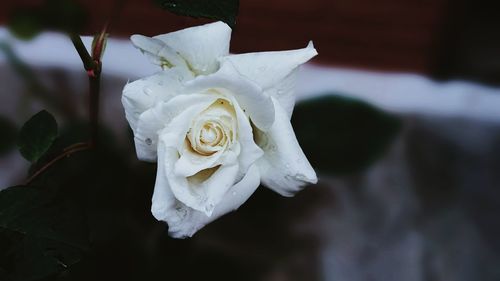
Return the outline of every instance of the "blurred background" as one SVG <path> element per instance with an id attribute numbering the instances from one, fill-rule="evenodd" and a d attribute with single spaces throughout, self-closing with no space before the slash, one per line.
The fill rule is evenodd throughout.
<path id="1" fill-rule="evenodd" d="M 301 69 L 297 83 L 298 104 L 292 120 L 298 139 L 318 173 L 320 181 L 292 198 L 283 198 L 262 186 L 237 212 L 227 215 L 204 228 L 191 239 L 175 240 L 168 237 L 166 225 L 155 221 L 149 211 L 156 166 L 137 161 L 120 99 L 124 84 L 157 71 L 128 41 L 129 36 L 137 33 L 152 36 L 211 21 L 177 16 L 162 10 L 152 1 L 78 1 L 57 13 L 71 16 L 62 20 L 63 25 L 77 22 L 80 34 L 89 35 L 98 33 L 111 14 L 110 38 L 103 60 L 101 119 L 103 139 L 98 166 L 90 167 L 86 155 L 73 156 L 41 179 L 40 184 L 46 184 L 52 175 L 60 175 L 56 185 L 66 188 L 84 209 L 83 223 L 89 243 L 81 261 L 68 268 L 38 262 L 44 259 L 13 250 L 10 242 L 0 242 L 0 280 L 115 280 L 178 280 L 182 279 L 229 280 L 439 281 L 500 280 L 500 12 L 493 1 L 451 0 L 241 0 L 236 26 L 232 34 L 231 53 L 303 48 L 311 39 L 320 54 Z M 36 112 L 44 108 L 55 115 L 60 127 L 61 143 L 85 140 L 87 80 L 80 59 L 66 35 L 49 29 L 27 40 L 13 34 L 7 27 L 24 15 L 22 11 L 39 11 L 48 1 L 1 1 L 0 10 L 0 115 L 10 127 L 19 127 Z M 0 189 L 20 184 L 26 177 L 30 164 L 14 149 L 0 155 Z M 9 238 L 0 232 L 3 241 L 22 241 Z M 80 172 L 87 169 L 94 171 L 91 177 Z M 23 31 L 26 25 L 15 25 L 15 31 Z M 84 37 L 84 42 L 89 48 L 92 37 Z"/>

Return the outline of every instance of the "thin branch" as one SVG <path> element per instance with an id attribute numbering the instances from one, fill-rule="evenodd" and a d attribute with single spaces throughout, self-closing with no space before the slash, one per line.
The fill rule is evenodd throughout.
<path id="1" fill-rule="evenodd" d="M 98 135 L 98 124 L 99 104 L 101 63 L 99 60 L 95 60 L 90 56 L 79 35 L 75 34 L 71 34 L 70 37 L 83 63 L 85 69 L 89 78 L 89 107 L 90 129 L 90 133 L 91 137 L 89 143 L 78 143 L 70 146 L 64 149 L 62 154 L 57 156 L 39 169 L 25 181 L 25 185 L 27 185 L 57 162 L 77 152 L 93 148 L 96 146 Z"/>
<path id="2" fill-rule="evenodd" d="M 97 143 L 98 138 L 99 124 L 99 107 L 100 85 L 100 73 L 98 73 L 95 76 L 89 75 L 89 110 L 90 126 L 91 130 L 90 133 L 91 140 L 90 138 L 90 143 L 91 147 L 95 147 Z"/>
<path id="3" fill-rule="evenodd" d="M 74 46 L 78 53 L 83 63 L 85 70 L 90 71 L 94 70 L 96 69 L 98 64 L 94 60 L 90 55 L 87 50 L 81 39 L 81 37 L 77 34 L 70 34 L 71 41 L 72 41 Z"/>
<path id="4" fill-rule="evenodd" d="M 78 143 L 65 148 L 62 153 L 47 163 L 28 178 L 25 184 L 31 183 L 34 179 L 60 160 L 70 156 L 74 153 L 85 150 L 95 148 L 98 138 L 99 105 L 100 87 L 101 72 L 102 66 L 101 57 L 103 53 L 107 38 L 107 30 L 110 22 L 114 20 L 117 16 L 119 12 L 115 12 L 111 17 L 110 21 L 105 24 L 101 32 L 96 39 L 95 44 L 91 50 L 92 55 L 89 53 L 78 34 L 68 34 L 76 50 L 80 57 L 89 78 L 89 113 L 91 137 L 89 143 Z M 117 0 L 116 5 L 119 11 L 124 7 L 125 0 Z"/>
<path id="5" fill-rule="evenodd" d="M 87 143 L 78 143 L 70 146 L 64 149 L 62 154 L 59 155 L 47 163 L 39 169 L 25 181 L 24 185 L 29 185 L 33 180 L 59 161 L 67 157 L 68 157 L 77 152 L 87 150 L 91 148 L 91 145 Z"/>
<path id="6" fill-rule="evenodd" d="M 90 146 L 95 147 L 98 137 L 98 130 L 99 108 L 100 84 L 100 78 L 102 63 L 101 65 L 100 57 L 94 59 L 88 52 L 82 41 L 80 36 L 76 34 L 71 34 L 70 36 L 73 43 L 84 65 L 86 71 L 89 78 L 89 108 L 90 130 L 91 139 L 90 140 Z M 105 35 L 106 26 L 101 33 Z M 103 42 L 98 42 L 102 46 Z M 105 37 L 102 37 L 102 40 L 105 40 Z"/>

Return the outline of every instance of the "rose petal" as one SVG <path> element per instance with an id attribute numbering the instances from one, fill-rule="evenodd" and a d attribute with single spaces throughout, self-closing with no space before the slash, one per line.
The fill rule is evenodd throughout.
<path id="1" fill-rule="evenodd" d="M 175 165 L 175 172 L 178 176 L 182 176 L 187 177 L 192 176 L 199 172 L 203 170 L 212 168 L 221 165 L 228 165 L 236 162 L 237 158 L 240 153 L 240 146 L 237 142 L 226 150 L 222 150 L 209 156 L 200 155 L 190 149 L 185 149 L 179 159 Z"/>
<path id="2" fill-rule="evenodd" d="M 253 131 L 252 127 L 248 118 L 240 107 L 237 101 L 232 97 L 231 98 L 236 112 L 238 123 L 238 141 L 241 147 L 241 151 L 238 158 L 240 170 L 240 179 L 247 172 L 251 165 L 252 165 L 260 158 L 261 158 L 264 152 L 254 141 Z"/>
<path id="3" fill-rule="evenodd" d="M 170 33 L 153 37 L 162 41 L 183 57 L 187 62 L 191 70 L 198 74 L 206 74 L 215 72 L 219 67 L 218 58 L 225 56 L 229 53 L 229 45 L 231 34 L 231 28 L 226 24 L 222 22 L 217 22 L 199 26 L 193 27 Z"/>
<path id="4" fill-rule="evenodd" d="M 197 94 L 191 95 L 179 95 L 172 98 L 166 102 L 160 102 L 150 109 L 141 114 L 138 120 L 136 129 L 134 135 L 134 139 L 138 158 L 143 161 L 156 162 L 157 156 L 158 133 L 170 123 L 175 117 L 184 112 L 188 112 L 194 114 L 191 116 L 186 116 L 188 122 L 193 116 L 194 116 L 212 104 L 216 99 L 216 97 L 207 95 Z M 183 140 L 182 135 L 178 135 L 180 139 Z"/>
<path id="5" fill-rule="evenodd" d="M 242 76 L 229 64 L 226 64 L 215 73 L 205 76 L 199 76 L 191 81 L 186 82 L 186 91 L 195 93 L 213 89 L 228 96 L 234 96 L 241 107 L 250 117 L 253 123 L 259 128 L 264 131 L 271 127 L 274 121 L 274 108 L 270 97 L 264 94 L 262 90 L 258 85 Z"/>
<path id="6" fill-rule="evenodd" d="M 287 114 L 276 99 L 273 98 L 276 115 L 274 124 L 270 130 L 266 132 L 258 132 L 256 137 L 257 141 L 265 153 L 258 163 L 260 170 L 263 184 L 269 188 L 284 196 L 292 196 L 304 186 L 308 184 L 313 184 L 317 182 L 317 178 L 315 172 L 299 146 Z"/>
<path id="7" fill-rule="evenodd" d="M 228 140 L 218 151 L 211 155 L 202 155 L 195 151 L 192 147 L 196 143 L 195 139 L 186 140 L 184 145 L 180 152 L 180 158 L 177 162 L 175 168 L 175 173 L 181 176 L 191 176 L 202 170 L 208 169 L 220 165 L 233 164 L 240 153 L 240 147 L 239 143 L 229 139 L 231 134 L 236 135 L 238 130 L 236 113 L 233 106 L 232 102 L 228 100 L 223 96 L 210 94 L 208 96 L 217 98 L 220 102 L 216 102 L 211 105 L 192 121 L 197 120 L 198 123 L 192 124 L 190 130 L 191 132 L 200 130 L 204 120 L 213 120 L 218 119 L 218 122 L 224 123 L 228 128 L 226 133 Z"/>
<path id="8" fill-rule="evenodd" d="M 187 211 L 184 205 L 177 200 L 171 190 L 167 179 L 165 165 L 173 160 L 169 160 L 177 156 L 175 149 L 168 149 L 163 145 L 158 145 L 158 154 L 163 156 L 158 158 L 158 165 L 156 179 L 152 201 L 151 211 L 154 217 L 158 220 L 164 221 L 171 225 L 177 225 L 186 219 Z"/>
<path id="9" fill-rule="evenodd" d="M 297 74 L 299 71 L 300 66 L 295 69 L 287 76 L 278 83 L 272 87 L 271 87 L 264 91 L 267 95 L 274 97 L 280 104 L 287 114 L 290 121 L 292 115 L 295 104 L 296 98 L 295 90 L 296 88 Z"/>
<path id="10" fill-rule="evenodd" d="M 189 180 L 184 176 L 176 174 L 175 165 L 179 158 L 178 152 L 180 147 L 179 141 L 182 143 L 191 123 L 191 118 L 198 113 L 191 110 L 186 110 L 172 120 L 168 126 L 159 133 L 159 146 L 165 146 L 165 150 L 169 153 L 170 149 L 176 152 L 174 157 L 166 159 L 163 163 L 164 167 L 157 167 L 165 169 L 165 174 L 168 180 L 170 188 L 178 200 L 189 207 L 209 215 L 211 214 L 215 206 L 222 200 L 222 196 L 236 181 L 237 174 L 239 169 L 237 162 L 219 167 L 212 175 L 205 179 L 201 180 L 196 178 L 200 175 L 195 175 L 193 179 Z M 159 155 L 159 159 L 165 156 Z"/>
<path id="11" fill-rule="evenodd" d="M 184 205 L 180 202 L 176 200 L 169 188 L 167 180 L 163 171 L 158 171 L 153 199 L 152 212 L 156 219 L 167 222 L 169 226 L 169 236 L 176 238 L 183 238 L 190 237 L 207 224 L 228 213 L 235 210 L 245 202 L 256 190 L 260 182 L 259 170 L 254 164 L 248 171 L 244 178 L 226 192 L 221 202 L 215 208 L 211 216 L 207 216 L 205 213 L 194 210 Z"/>
<path id="12" fill-rule="evenodd" d="M 215 169 L 215 172 L 207 178 L 201 173 L 192 176 L 188 182 L 188 189 L 196 195 L 191 194 L 185 198 L 181 198 L 180 192 L 184 193 L 185 188 L 184 184 L 175 185 L 171 183 L 172 190 L 178 199 L 182 202 L 187 202 L 186 205 L 196 210 L 204 212 L 206 216 L 211 216 L 214 210 L 215 206 L 217 206 L 223 198 L 226 193 L 237 181 L 237 177 L 239 169 L 239 164 L 235 161 L 232 165 L 222 165 Z M 178 184 L 186 178 L 183 177 L 179 177 Z M 197 201 L 191 201 L 194 197 Z"/>
<path id="13" fill-rule="evenodd" d="M 152 107 L 158 102 L 163 101 L 167 101 L 180 92 L 183 86 L 180 81 L 192 79 L 190 74 L 179 68 L 173 68 L 167 70 L 161 71 L 151 76 L 131 82 L 125 85 L 122 97 L 122 101 L 125 111 L 126 117 L 133 131 L 136 131 L 138 119 L 141 114 Z"/>
<path id="14" fill-rule="evenodd" d="M 143 54 L 147 56 L 151 63 L 158 65 L 165 69 L 175 67 L 181 67 L 187 69 L 189 69 L 188 65 L 185 59 L 178 54 L 175 50 L 168 46 L 162 41 L 158 39 L 136 34 L 131 36 L 130 38 L 134 46 L 142 51 Z"/>
<path id="15" fill-rule="evenodd" d="M 295 95 L 293 91 L 295 78 L 292 72 L 299 66 L 318 54 L 311 41 L 308 46 L 302 49 L 286 51 L 264 52 L 250 53 L 231 55 L 225 57 L 221 59 L 222 66 L 228 63 L 232 64 L 240 74 L 253 81 L 263 88 L 266 93 L 276 98 L 284 108 L 288 115 L 291 116 L 295 100 Z"/>

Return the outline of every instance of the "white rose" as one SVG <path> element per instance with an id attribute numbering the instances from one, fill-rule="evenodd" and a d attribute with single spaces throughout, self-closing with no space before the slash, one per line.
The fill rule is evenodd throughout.
<path id="1" fill-rule="evenodd" d="M 261 183 L 271 189 L 285 196 L 291 196 L 307 184 L 317 182 L 316 175 L 297 142 L 290 120 L 295 100 L 293 91 L 295 70 L 317 54 L 311 42 L 306 48 L 292 51 L 250 53 L 235 55 L 229 54 L 230 28 L 221 21 L 149 38 L 138 34 L 131 37 L 132 43 L 150 58 L 152 62 L 161 66 L 162 70 L 154 75 L 128 84 L 124 87 L 122 100 L 127 118 L 134 133 L 136 150 L 139 159 L 159 163 L 152 202 L 152 213 L 157 219 L 168 223 L 170 236 L 177 238 L 191 236 L 206 224 L 227 213 L 236 209 L 246 201 Z"/>

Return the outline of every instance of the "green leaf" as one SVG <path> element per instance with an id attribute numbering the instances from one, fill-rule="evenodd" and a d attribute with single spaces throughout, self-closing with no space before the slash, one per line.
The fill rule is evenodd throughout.
<path id="1" fill-rule="evenodd" d="M 0 116 L 0 156 L 9 151 L 13 148 L 15 147 L 15 142 L 16 138 L 17 130 L 15 126 L 11 121 L 6 118 Z"/>
<path id="2" fill-rule="evenodd" d="M 298 140 L 301 146 L 314 168 L 324 172 L 339 175 L 355 173 L 366 168 L 381 156 L 389 146 L 399 130 L 400 126 L 400 120 L 394 116 L 383 112 L 363 102 L 353 99 L 336 95 L 325 95 L 325 96 L 300 103 L 295 108 L 292 119 L 292 123 Z"/>
<path id="3" fill-rule="evenodd" d="M 9 30 L 16 36 L 21 39 L 28 40 L 32 39 L 41 32 L 43 28 L 43 24 L 41 21 L 40 17 L 35 11 L 27 10 L 25 11 L 16 11 L 12 16 L 11 14 L 11 19 L 8 23 Z"/>
<path id="4" fill-rule="evenodd" d="M 57 136 L 58 130 L 57 122 L 51 114 L 44 110 L 42 110 L 24 124 L 20 131 L 17 143 L 20 151 L 24 158 L 32 162 L 36 162 L 50 147 Z"/>
<path id="5" fill-rule="evenodd" d="M 31 187 L 21 186 L 9 188 L 0 192 L 0 242 L 0 248 L 4 251 L 0 252 L 0 259 L 4 274 L 8 276 L 7 280 L 37 280 L 54 275 L 66 269 L 80 260 L 88 247 L 88 232 L 82 214 L 75 209 L 75 205 L 54 196 L 46 190 L 41 190 Z"/>
<path id="6" fill-rule="evenodd" d="M 223 21 L 233 28 L 236 23 L 236 17 L 238 13 L 239 4 L 239 0 L 154 0 L 158 3 L 165 9 L 176 14 L 184 16 L 189 16 L 197 18 L 201 17 L 206 18 Z"/>
<path id="7" fill-rule="evenodd" d="M 29 7 L 19 8 L 11 12 L 10 19 L 8 23 L 8 26 L 11 32 L 21 39 L 31 39 L 43 30 L 52 30 L 70 33 L 78 33 L 85 24 L 86 17 L 86 13 L 78 2 L 73 0 L 46 0 L 41 4 Z"/>

